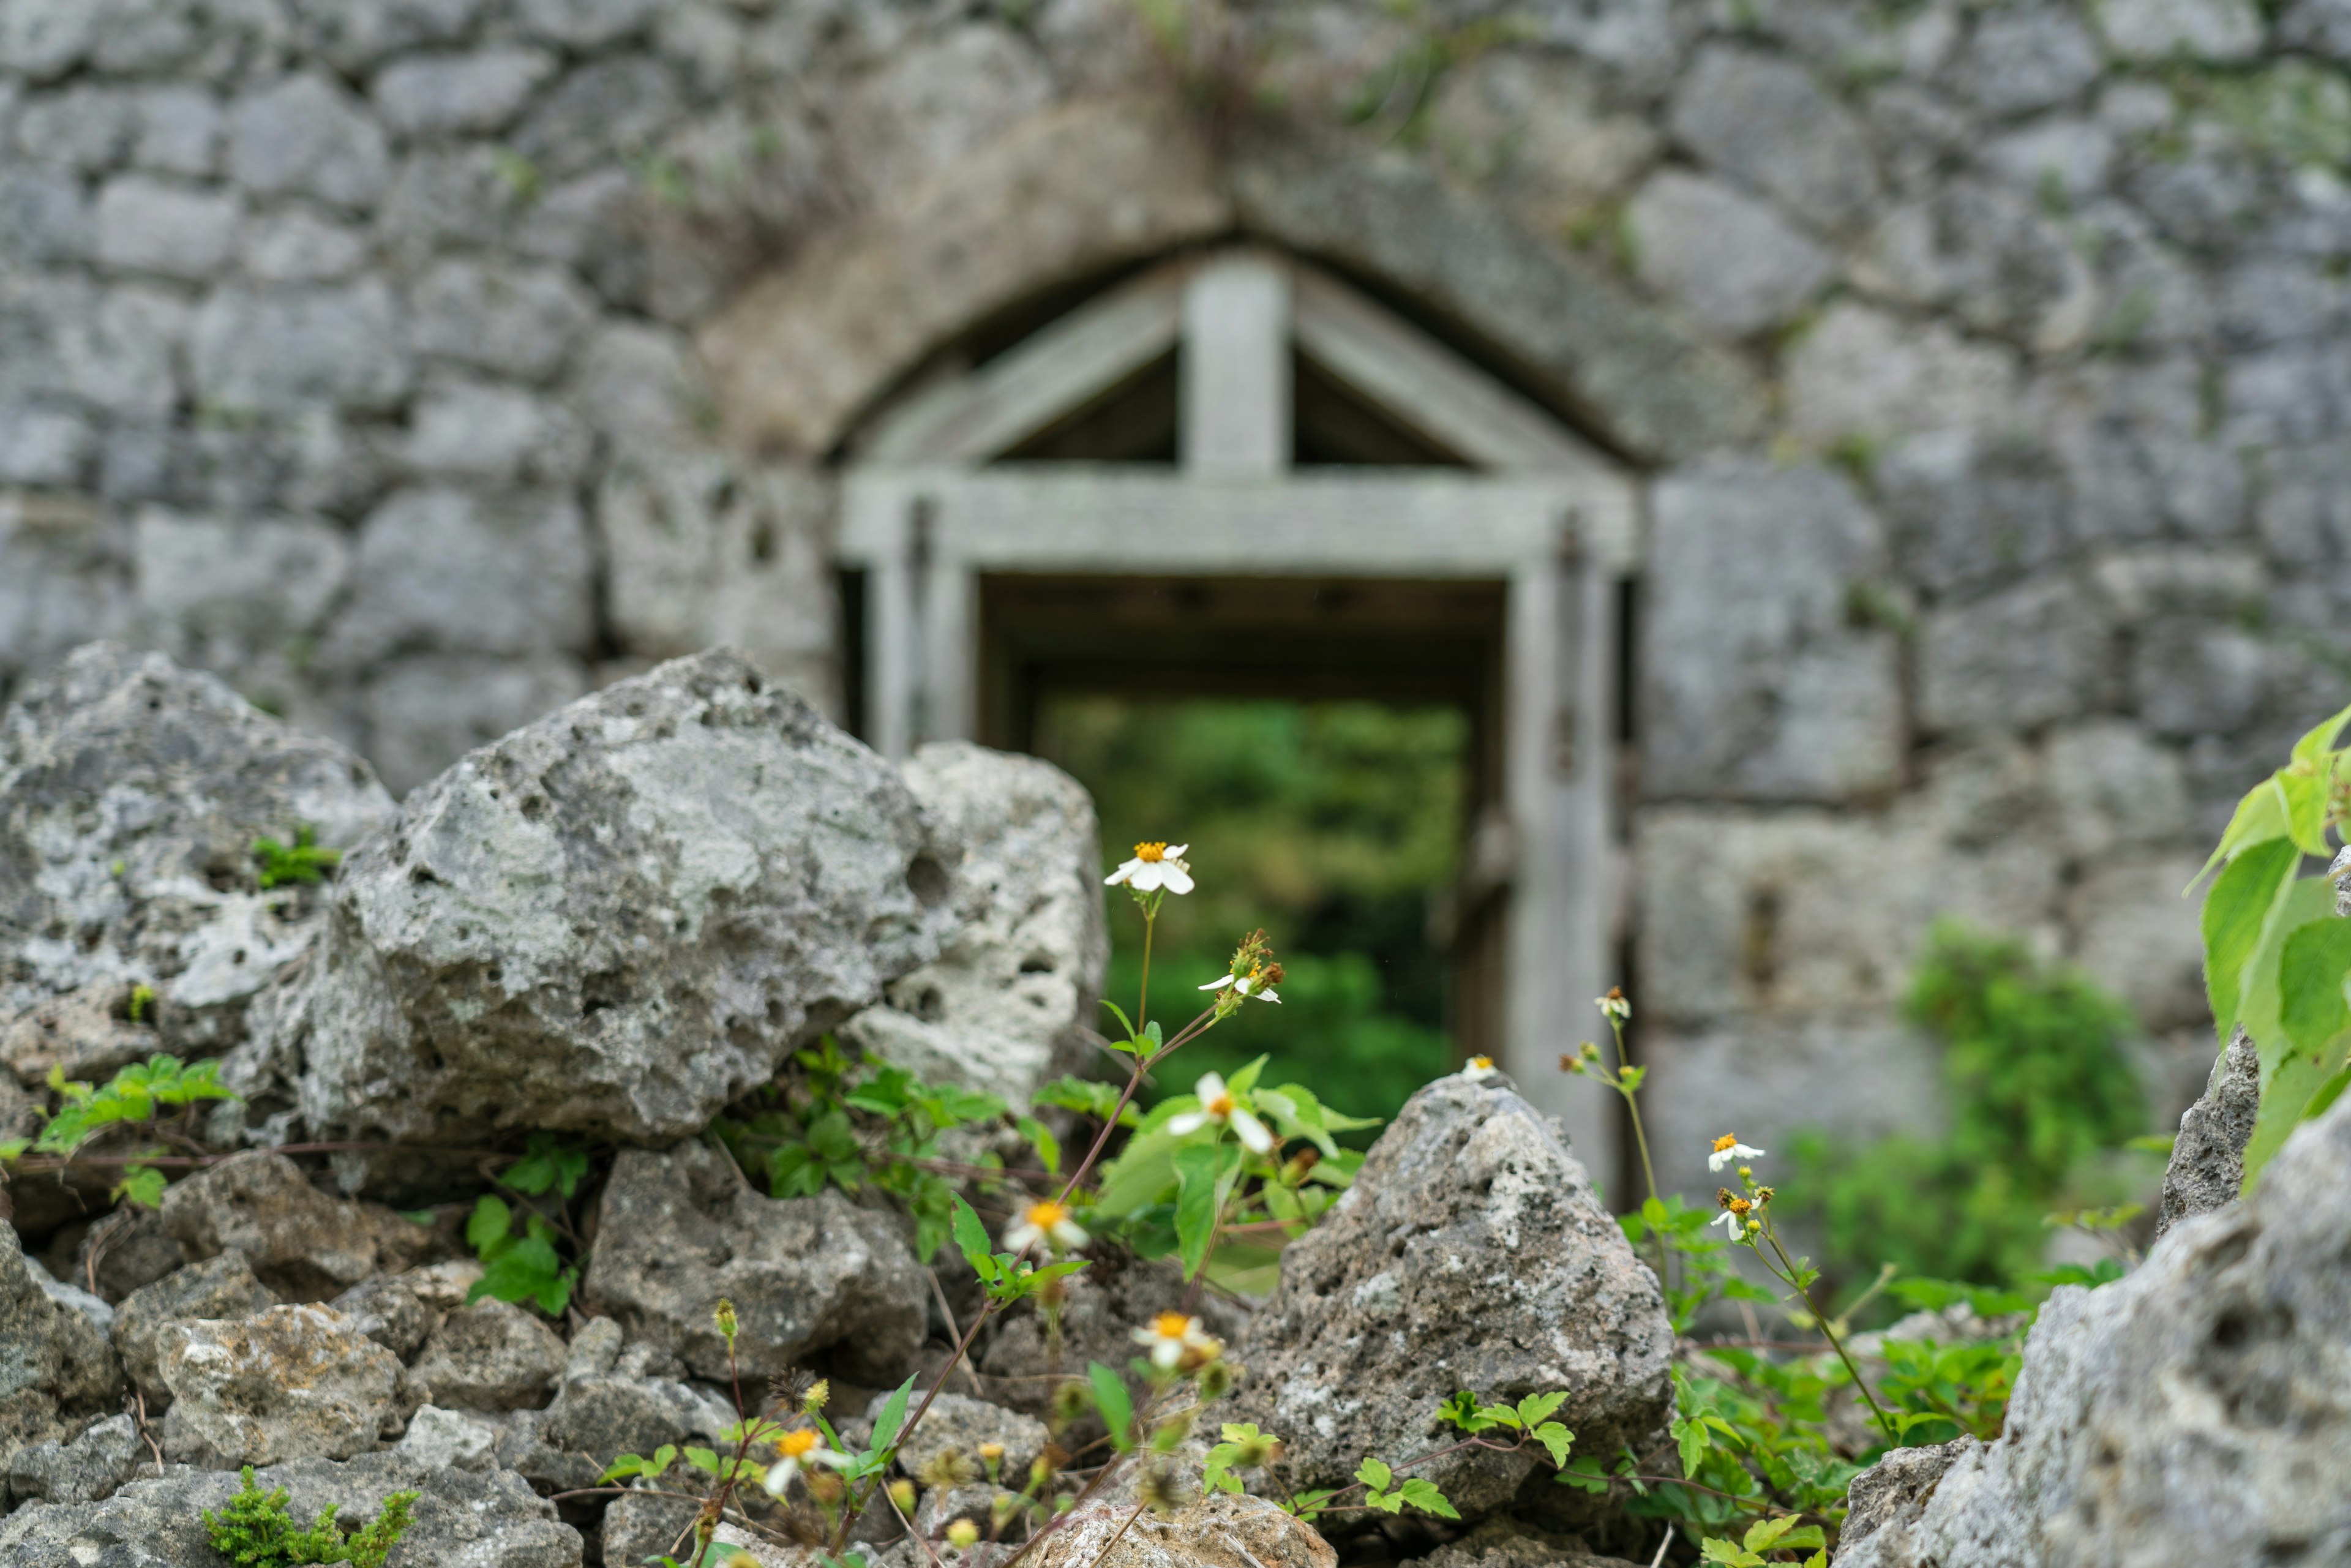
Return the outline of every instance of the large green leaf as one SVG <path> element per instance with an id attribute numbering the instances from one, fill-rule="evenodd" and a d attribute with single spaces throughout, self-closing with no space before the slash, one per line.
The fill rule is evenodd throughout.
<path id="1" fill-rule="evenodd" d="M 1112 1218 L 1123 1218 L 1148 1206 L 1164 1200 L 1176 1180 L 1172 1160 L 1179 1141 L 1163 1128 L 1143 1133 L 1133 1139 L 1119 1157 L 1102 1167 L 1101 1190 L 1093 1207 L 1095 1212 Z"/>
<path id="2" fill-rule="evenodd" d="M 1123 1381 L 1113 1370 L 1099 1363 L 1091 1363 L 1088 1369 L 1088 1376 L 1098 1409 L 1104 1422 L 1113 1447 L 1123 1453 L 1132 1451 L 1136 1445 L 1133 1427 L 1132 1399 Z"/>
<path id="3" fill-rule="evenodd" d="M 2281 800 L 2290 841 L 2304 852 L 2324 858 L 2333 852 L 2325 839 L 2331 766 L 2322 768 L 2298 764 L 2275 775 L 2273 782 Z"/>
<path id="4" fill-rule="evenodd" d="M 1176 1224 L 1186 1279 L 1196 1276 L 1205 1261 L 1213 1239 L 1221 1197 L 1218 1178 L 1220 1146 L 1212 1145 L 1189 1145 L 1174 1151 L 1174 1169 L 1179 1184 Z"/>
<path id="5" fill-rule="evenodd" d="M 2288 827 L 2283 800 L 2272 778 L 2257 784 L 2241 799 L 2220 842 L 2199 874 L 2199 878 L 2224 860 L 2232 860 L 2251 847 L 2287 836 Z"/>
<path id="6" fill-rule="evenodd" d="M 2320 764 L 2332 748 L 2335 738 L 2347 722 L 2351 722 L 2351 706 L 2346 706 L 2304 735 L 2295 743 L 2291 755 L 2294 763 Z"/>
<path id="7" fill-rule="evenodd" d="M 2200 915 L 2208 990 L 2219 1039 L 2224 1045 L 2242 1015 L 2246 970 L 2259 946 L 2266 924 L 2283 894 L 2301 857 L 2294 843 L 2280 837 L 2250 848 L 2231 860 L 2208 893 Z"/>
<path id="8" fill-rule="evenodd" d="M 2282 949 L 2280 973 L 2281 1025 L 2292 1050 L 2317 1058 L 2351 1025 L 2351 1003 L 2346 1002 L 2345 981 L 2351 973 L 2351 919 L 2320 919 L 2289 932 Z"/>
<path id="9" fill-rule="evenodd" d="M 2321 876 L 2288 882 L 2265 920 L 2260 942 L 2245 968 L 2239 1018 L 2258 1048 L 2263 1087 L 2254 1131 L 2245 1153 L 2246 1181 L 2250 1188 L 2262 1166 L 2299 1123 L 2304 1107 L 2331 1069 L 2294 1050 L 2283 1026 L 2281 974 L 2283 949 L 2293 935 L 2315 921 L 2333 920 L 2335 891 L 2330 879 Z"/>

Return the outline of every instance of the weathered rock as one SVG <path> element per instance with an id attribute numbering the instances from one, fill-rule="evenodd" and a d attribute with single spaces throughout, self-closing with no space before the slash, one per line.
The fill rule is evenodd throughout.
<path id="1" fill-rule="evenodd" d="M 2340 1501 L 2351 1481 L 2351 1213 L 2340 1201 L 2344 1172 L 2351 1167 L 2351 1101 L 2294 1133 L 2241 1204 L 2176 1223 L 2134 1275 L 2094 1291 L 2064 1286 L 2046 1302 L 2030 1336 L 2002 1436 L 1991 1445 L 1962 1445 L 1922 1507 L 1906 1508 L 1839 1552 L 1839 1568 L 2060 1568 L 2123 1562 L 2152 1568 L 2263 1562 L 2334 1553 L 2343 1538 Z"/>
<path id="2" fill-rule="evenodd" d="M 1167 1518 L 1112 1504 L 1092 1504 L 1076 1512 L 1034 1552 L 1040 1568 L 1335 1568 L 1338 1554 L 1313 1528 L 1262 1498 L 1217 1493 L 1200 1499 Z"/>
<path id="3" fill-rule="evenodd" d="M 728 1100 L 769 1077 L 790 1049 L 876 999 L 882 985 L 935 956 L 947 877 L 929 852 L 919 807 L 892 769 L 731 652 L 676 661 L 595 694 L 477 752 L 409 798 L 392 829 L 350 856 L 337 883 L 323 946 L 277 1017 L 266 1069 L 289 1079 L 310 1128 L 358 1137 L 437 1140 L 511 1125 L 653 1140 L 697 1133 Z"/>
<path id="4" fill-rule="evenodd" d="M 720 1297 L 733 1301 L 738 1316 L 737 1354 L 745 1377 L 768 1377 L 822 1352 L 872 1382 L 895 1385 L 924 1339 L 928 1315 L 928 1284 L 893 1218 L 854 1207 L 837 1188 L 806 1198 L 774 1200 L 749 1188 L 724 1152 L 695 1141 L 664 1153 L 623 1150 L 607 1184 L 582 1295 L 611 1310 L 630 1333 L 679 1357 L 700 1377 L 726 1378 L 729 1356 L 711 1316 Z"/>
<path id="5" fill-rule="evenodd" d="M 1159 1313 L 1178 1307 L 1189 1293 L 1177 1259 L 1099 1263 L 1070 1278 L 1062 1309 L 1058 1355 L 1033 1308 L 1021 1309 L 1005 1319 L 981 1360 L 983 1385 L 992 1403 L 1040 1416 L 1050 1410 L 1054 1375 L 1082 1377 L 1091 1362 L 1123 1369 L 1137 1352 L 1132 1333 Z M 1213 1294 L 1203 1294 L 1196 1308 L 1207 1332 L 1229 1343 L 1238 1337 L 1248 1318 Z"/>
<path id="6" fill-rule="evenodd" d="M 134 1292 L 177 1271 L 184 1261 L 177 1242 L 171 1237 L 155 1210 L 125 1204 L 90 1228 L 78 1248 L 72 1275 L 78 1281 L 94 1281 L 96 1292 L 106 1302 L 120 1303 Z"/>
<path id="7" fill-rule="evenodd" d="M 996 1527 L 995 1511 L 998 1498 L 1008 1495 L 1001 1488 L 983 1482 L 964 1485 L 930 1487 L 924 1490 L 910 1519 L 914 1535 L 935 1542 L 942 1539 L 946 1529 L 958 1521 L 968 1521 L 987 1534 Z M 1007 1519 L 997 1539 L 1017 1542 L 1027 1538 L 1025 1516 L 1016 1514 Z"/>
<path id="8" fill-rule="evenodd" d="M 27 1272 L 53 1303 L 81 1317 L 103 1336 L 110 1337 L 115 1315 L 114 1310 L 103 1298 L 75 1284 L 57 1280 L 37 1260 L 28 1257 L 23 1260 Z"/>
<path id="9" fill-rule="evenodd" d="M 29 1267 L 14 1228 L 0 1223 L 0 1464 L 10 1463 L 20 1450 L 43 1443 L 69 1441 L 95 1416 L 114 1406 L 121 1385 L 120 1367 L 103 1333 L 79 1313 L 53 1301 Z"/>
<path id="10" fill-rule="evenodd" d="M 375 1450 L 399 1433 L 419 1402 L 396 1356 L 363 1335 L 341 1314 L 318 1305 L 280 1305 L 239 1321 L 181 1321 L 167 1324 L 159 1334 L 162 1378 L 175 1401 L 164 1421 L 163 1444 L 169 1457 L 214 1466 L 269 1465 L 297 1458 L 343 1458 Z"/>
<path id="11" fill-rule="evenodd" d="M 1095 1011 L 1109 947 L 1101 892 L 1097 823 L 1086 790 L 1050 764 L 963 743 L 924 746 L 904 769 L 906 783 L 934 821 L 936 853 L 950 868 L 945 906 L 959 923 L 940 956 L 889 984 L 884 1005 L 862 1012 L 842 1026 L 843 1036 L 926 1082 L 956 1082 L 1021 1105 L 1043 1082 L 1079 1065 Z"/>
<path id="12" fill-rule="evenodd" d="M 1962 1456 L 1980 1450 L 1980 1442 L 1970 1435 L 1933 1447 L 1898 1448 L 1854 1480 L 1848 1494 L 1848 1514 L 1840 1533 L 1838 1563 L 1862 1549 L 1864 1542 L 1884 1530 L 1898 1533 L 1913 1526 L 1939 1483 Z"/>
<path id="13" fill-rule="evenodd" d="M 556 1400 L 535 1423 L 537 1439 L 550 1448 L 583 1457 L 598 1469 L 622 1453 L 649 1454 L 664 1443 L 682 1445 L 695 1437 L 709 1445 L 734 1418 L 734 1412 L 668 1375 L 684 1369 L 659 1348 L 644 1343 L 623 1348 L 621 1326 L 611 1319 L 593 1319 L 574 1338 Z"/>
<path id="14" fill-rule="evenodd" d="M 21 1450 L 6 1464 L 5 1489 L 18 1506 L 32 1502 L 82 1503 L 100 1500 L 133 1477 L 142 1463 L 152 1463 L 152 1456 L 129 1415 L 117 1415 L 90 1426 L 69 1443 L 51 1441 Z"/>
<path id="15" fill-rule="evenodd" d="M 328 741 L 298 735 L 261 714 L 214 678 L 112 643 L 92 643 L 24 685 L 0 724 L 0 1015 L 16 1014 L 84 988 L 154 987 L 165 1050 L 232 1043 L 247 998 L 309 943 L 317 925 L 308 897 L 291 888 L 260 889 L 252 844 L 263 836 L 287 841 L 307 822 L 325 846 L 348 846 L 391 815 L 391 801 L 363 761 Z M 94 1021 L 60 1029 L 59 1056 L 113 1061 L 130 1049 L 118 1030 Z M 23 1071 L 42 1052 L 10 1040 L 10 1062 Z"/>
<path id="16" fill-rule="evenodd" d="M 385 1347 L 404 1362 L 413 1359 L 434 1329 L 437 1315 L 423 1302 L 414 1289 L 400 1276 L 373 1276 L 332 1299 L 328 1304 L 349 1318 L 358 1332 Z"/>
<path id="17" fill-rule="evenodd" d="M 287 1300 L 323 1301 L 379 1272 L 397 1271 L 421 1262 L 434 1249 L 435 1233 L 381 1206 L 329 1197 L 313 1186 L 301 1168 L 281 1154 L 249 1150 L 167 1188 L 162 1208 L 165 1226 L 191 1259 L 202 1260 L 233 1249 L 243 1253 L 254 1274 Z"/>
<path id="18" fill-rule="evenodd" d="M 1488 1521 L 1457 1542 L 1448 1542 L 1417 1562 L 1417 1568 L 1635 1568 L 1624 1560 L 1589 1552 L 1575 1536 L 1555 1536 L 1503 1521 Z"/>
<path id="19" fill-rule="evenodd" d="M 1042 1453 L 1050 1437 L 1046 1426 L 1033 1416 L 966 1396 L 942 1392 L 932 1400 L 923 1421 L 899 1448 L 899 1465 L 907 1474 L 919 1477 L 941 1455 L 951 1448 L 977 1466 L 982 1446 L 991 1443 L 1003 1446 L 1000 1478 L 1016 1488 L 1023 1484 L 1030 1464 Z M 874 1418 L 889 1395 L 878 1393 L 866 1412 L 869 1420 Z"/>
<path id="20" fill-rule="evenodd" d="M 393 1568 L 581 1568 L 583 1545 L 578 1531 L 556 1520 L 555 1508 L 513 1474 L 426 1468 L 399 1454 L 366 1455 L 346 1463 L 308 1459 L 261 1469 L 256 1480 L 264 1490 L 287 1489 L 290 1515 L 305 1523 L 331 1510 L 340 1511 L 339 1522 L 349 1530 L 374 1517 L 392 1491 L 417 1490 L 412 1523 L 387 1562 Z M 224 1509 L 241 1484 L 237 1474 L 174 1468 L 162 1477 L 132 1480 L 102 1502 L 76 1506 L 34 1505 L 0 1521 L 0 1568 L 52 1568 L 68 1562 L 115 1568 L 217 1568 L 225 1560 L 210 1548 L 203 1513 Z"/>
<path id="21" fill-rule="evenodd" d="M 234 1321 L 247 1318 L 278 1303 L 277 1296 L 255 1277 L 243 1252 L 231 1250 L 185 1267 L 131 1294 L 120 1305 L 113 1330 L 113 1343 L 128 1376 L 147 1399 L 151 1415 L 160 1416 L 168 1407 L 172 1396 L 162 1376 L 164 1330 L 172 1323 L 200 1320 Z"/>
<path id="22" fill-rule="evenodd" d="M 1805 305 L 1834 274 L 1834 263 L 1826 253 L 1773 209 L 1718 182 L 1668 168 L 1651 178 L 1626 212 L 1635 264 L 1643 283 L 1679 302 L 1694 320 L 1712 330 L 1740 337 L 1786 319 Z"/>
<path id="23" fill-rule="evenodd" d="M 452 1313 L 429 1337 L 412 1371 L 429 1388 L 434 1405 L 486 1412 L 542 1407 L 550 1398 L 567 1361 L 564 1343 L 545 1323 L 512 1302 L 486 1299 Z"/>
<path id="24" fill-rule="evenodd" d="M 2162 1184 L 2156 1233 L 2158 1239 L 2184 1219 L 2217 1211 L 2238 1200 L 2243 1182 L 2243 1155 L 2259 1111 L 2260 1072 L 2258 1053 L 2249 1035 L 2241 1026 L 2214 1062 L 2204 1093 L 2182 1116 Z"/>
<path id="25" fill-rule="evenodd" d="M 1463 1386 L 1492 1400 L 1563 1389 L 1569 1397 L 1559 1412 L 1583 1452 L 1646 1451 L 1668 1410 L 1672 1334 L 1654 1276 L 1639 1262 L 1553 1127 L 1501 1081 L 1475 1082 L 1455 1075 L 1422 1089 L 1372 1148 L 1355 1184 L 1322 1225 L 1284 1250 L 1280 1286 L 1250 1322 L 1236 1350 L 1250 1375 L 1237 1395 L 1238 1415 L 1285 1439 L 1279 1475 L 1290 1489 L 1347 1486 L 1364 1455 L 1408 1457 L 1434 1447 L 1437 1407 Z M 1420 1470 L 1470 1520 L 1505 1509 L 1537 1467 L 1531 1458 L 1467 1449 Z"/>
<path id="26" fill-rule="evenodd" d="M 695 1505 L 681 1500 L 623 1492 L 606 1511 L 603 1524 L 603 1562 L 606 1568 L 642 1568 L 643 1563 L 670 1553 L 695 1516 Z"/>
<path id="27" fill-rule="evenodd" d="M 427 1404 L 418 1409 L 393 1451 L 427 1469 L 455 1469 L 478 1471 L 496 1468 L 499 1430 L 495 1425 L 461 1412 Z"/>

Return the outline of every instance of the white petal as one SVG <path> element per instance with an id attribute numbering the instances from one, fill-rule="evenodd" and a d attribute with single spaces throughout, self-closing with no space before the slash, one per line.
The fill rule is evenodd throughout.
<path id="1" fill-rule="evenodd" d="M 1165 1125 L 1168 1132 L 1175 1136 L 1185 1136 L 1209 1124 L 1213 1119 L 1206 1112 L 1194 1112 L 1180 1114 L 1171 1119 Z"/>
<path id="2" fill-rule="evenodd" d="M 1267 1002 L 1279 1003 L 1280 998 L 1277 993 L 1270 988 L 1256 992 L 1257 999 Z"/>
<path id="3" fill-rule="evenodd" d="M 1230 1118 L 1232 1126 L 1241 1141 L 1250 1151 L 1261 1155 L 1268 1153 L 1273 1146 L 1273 1140 L 1268 1129 L 1253 1115 L 1246 1110 L 1236 1109 Z"/>
<path id="4" fill-rule="evenodd" d="M 1164 1370 L 1172 1370 L 1181 1359 L 1185 1347 L 1180 1340 L 1159 1340 L 1151 1353 L 1151 1360 Z"/>
<path id="5" fill-rule="evenodd" d="M 1211 1104 L 1227 1094 L 1227 1085 L 1219 1073 L 1209 1071 L 1202 1074 L 1196 1083 L 1195 1092 L 1204 1106 Z"/>
<path id="6" fill-rule="evenodd" d="M 848 1456 L 827 1448 L 818 1448 L 806 1457 L 808 1460 L 822 1463 L 831 1468 L 841 1469 L 849 1467 L 852 1462 Z"/>
<path id="7" fill-rule="evenodd" d="M 1074 1250 L 1087 1245 L 1090 1239 L 1089 1234 L 1073 1221 L 1064 1219 L 1055 1225 L 1050 1233 L 1053 1240 L 1064 1249 Z"/>
<path id="8" fill-rule="evenodd" d="M 1016 1253 L 1026 1250 L 1042 1239 L 1043 1233 L 1040 1228 L 1025 1220 L 1007 1229 L 1003 1237 L 1003 1244 L 1008 1249 Z"/>
<path id="9" fill-rule="evenodd" d="M 1138 860 L 1130 860 L 1121 865 L 1112 873 L 1105 878 L 1105 885 L 1113 885 L 1125 882 L 1132 877 L 1144 863 Z"/>
<path id="10" fill-rule="evenodd" d="M 1730 1151 L 1716 1151 L 1709 1155 L 1708 1162 L 1710 1172 L 1719 1172 L 1727 1162 L 1733 1156 Z"/>
<path id="11" fill-rule="evenodd" d="M 1194 889 L 1195 883 L 1185 867 L 1171 864 L 1164 871 L 1162 879 L 1168 891 L 1179 895 L 1187 894 Z"/>
<path id="12" fill-rule="evenodd" d="M 1178 860 L 1188 851 L 1188 843 L 1169 845 L 1164 852 L 1165 857 L 1170 860 Z"/>
<path id="13" fill-rule="evenodd" d="M 1212 981 L 1196 988 L 1204 990 L 1221 990 L 1235 985 L 1235 978 L 1228 973 Z"/>
<path id="14" fill-rule="evenodd" d="M 787 1458 L 780 1460 L 768 1469 L 763 1482 L 764 1487 L 770 1494 L 780 1498 L 788 1489 L 799 1468 L 798 1460 Z"/>

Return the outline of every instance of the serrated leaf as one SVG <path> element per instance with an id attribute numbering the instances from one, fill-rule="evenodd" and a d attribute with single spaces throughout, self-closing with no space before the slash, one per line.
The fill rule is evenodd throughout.
<path id="1" fill-rule="evenodd" d="M 1131 1396 L 1117 1372 L 1099 1363 L 1089 1364 L 1088 1375 L 1098 1410 L 1102 1416 L 1114 1447 L 1122 1453 L 1132 1451 L 1135 1445 L 1133 1431 L 1133 1409 Z"/>
<path id="2" fill-rule="evenodd" d="M 1770 1550 L 1794 1528 L 1799 1521 L 1793 1516 L 1783 1516 L 1776 1518 L 1759 1520 L 1746 1531 L 1742 1543 L 1748 1551 L 1759 1552 Z"/>
<path id="3" fill-rule="evenodd" d="M 2351 706 L 2346 706 L 2308 731 L 2294 745 L 2290 755 L 2294 762 L 2316 765 L 2332 749 L 2335 738 L 2347 722 L 2351 722 Z"/>
<path id="4" fill-rule="evenodd" d="M 1058 1140 L 1048 1127 L 1032 1116 L 1023 1115 L 1015 1120 L 1016 1128 L 1036 1152 L 1041 1164 L 1049 1175 L 1058 1176 L 1061 1170 L 1061 1150 Z"/>
<path id="5" fill-rule="evenodd" d="M 2326 1050 L 2351 1024 L 2351 1006 L 2346 1006 L 2346 978 L 2351 976 L 2351 919 L 2320 919 L 2289 932 L 2281 951 L 2279 977 L 2281 1026 L 2293 1049 L 2316 1056 Z"/>
<path id="6" fill-rule="evenodd" d="M 2248 970 L 2261 945 L 2266 925 L 2287 892 L 2301 854 L 2291 841 L 2280 838 L 2253 847 L 2231 859 L 2208 894 L 2199 920 L 2205 950 L 2208 994 L 2223 1046 L 2243 1014 Z"/>
<path id="7" fill-rule="evenodd" d="M 1393 1472 L 1390 1467 L 1377 1458 L 1366 1456 L 1353 1476 L 1375 1492 L 1387 1490 L 1393 1479 Z"/>
<path id="8" fill-rule="evenodd" d="M 1670 1424 L 1670 1434 L 1677 1443 L 1685 1476 L 1694 1476 L 1710 1446 L 1710 1439 L 1704 1422 L 1677 1418 Z"/>
<path id="9" fill-rule="evenodd" d="M 485 1194 L 478 1199 L 466 1225 L 465 1237 L 468 1244 L 479 1253 L 493 1243 L 507 1238 L 511 1228 L 511 1210 L 504 1201 L 492 1195 Z"/>
<path id="10" fill-rule="evenodd" d="M 2271 779 L 2265 779 L 2250 789 L 2241 800 L 2219 844 L 2199 873 L 2199 879 L 2224 860 L 2232 860 L 2248 849 L 2286 836 L 2287 827 L 2282 801 Z"/>
<path id="11" fill-rule="evenodd" d="M 1433 1483 L 1425 1479 L 1416 1477 L 1405 1479 L 1396 1492 L 1404 1501 L 1442 1517 L 1457 1520 L 1461 1516 Z"/>
<path id="12" fill-rule="evenodd" d="M 2325 857 L 2330 852 L 2325 838 L 2328 803 L 2328 778 L 2319 773 L 2290 769 L 2277 774 L 2273 783 L 2279 796 L 2286 824 L 2288 840 L 2305 853 Z"/>
<path id="13" fill-rule="evenodd" d="M 688 1446 L 683 1449 L 683 1455 L 688 1464 L 715 1477 L 720 1473 L 720 1463 L 717 1454 L 710 1448 L 695 1446 Z"/>
<path id="14" fill-rule="evenodd" d="M 1550 1452 L 1554 1467 L 1564 1466 L 1573 1445 L 1573 1433 L 1560 1422 L 1547 1422 L 1534 1428 L 1531 1436 Z"/>

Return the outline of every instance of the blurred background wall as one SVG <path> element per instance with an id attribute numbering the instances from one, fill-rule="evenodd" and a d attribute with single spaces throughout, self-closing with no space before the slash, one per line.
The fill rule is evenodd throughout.
<path id="1" fill-rule="evenodd" d="M 0 686 L 88 638 L 120 635 L 219 673 L 262 707 L 357 746 L 401 791 L 479 742 L 651 660 L 730 640 L 847 723 L 869 716 L 869 602 L 841 547 L 843 488 L 893 419 L 1157 266 L 1238 240 L 1315 266 L 1587 444 L 1638 497 L 1604 680 L 1612 864 L 1583 879 L 1635 1015 L 1668 1181 L 1708 1191 L 1698 1143 L 1729 1126 L 1766 1145 L 1809 1125 L 1856 1141 L 1941 1123 L 1937 1040 L 1900 1009 L 1930 924 L 1956 915 L 2081 967 L 2126 1003 L 2153 1126 L 2193 1096 L 2211 1055 L 2186 884 L 2235 798 L 2346 685 L 2351 370 L 2344 312 L 2351 240 L 2351 7 L 2339 1 L 1426 0 L 1404 5 L 1097 0 L 0 0 Z M 1189 836 L 1207 891 L 1168 936 L 1195 962 L 1259 921 L 1295 953 L 1297 1017 L 1265 1046 L 1360 1065 L 1367 1109 L 1444 1064 L 1476 988 L 1446 956 L 1480 874 L 1478 715 L 1399 685 L 1333 698 L 1270 678 L 1260 691 L 1048 693 L 1020 737 L 1096 789 L 1114 857 L 1137 837 Z M 1175 465 L 1174 385 L 1163 365 L 1011 456 Z M 1415 468 L 1457 461 L 1375 419 L 1300 370 L 1282 463 Z M 1599 1026 L 1583 1013 L 1556 1021 L 1562 1050 Z"/>

